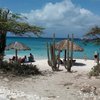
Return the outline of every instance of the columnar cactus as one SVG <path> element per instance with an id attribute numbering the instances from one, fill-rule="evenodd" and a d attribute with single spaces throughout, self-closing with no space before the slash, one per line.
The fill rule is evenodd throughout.
<path id="1" fill-rule="evenodd" d="M 71 44 L 71 67 L 73 64 L 73 35 L 72 33 Z"/>
<path id="2" fill-rule="evenodd" d="M 67 49 L 67 70 L 69 73 L 71 68 L 70 67 L 70 58 L 69 45 L 69 36 L 68 34 L 68 38 Z"/>
<path id="3" fill-rule="evenodd" d="M 69 34 L 68 36 L 67 40 L 68 38 L 67 49 L 67 61 L 65 61 L 64 65 L 68 72 L 71 72 L 71 68 L 73 63 L 73 35 L 72 33 L 71 43 L 72 41 L 71 45 L 71 49 L 69 53 Z M 66 50 L 64 51 L 66 52 Z M 66 55 L 66 53 L 64 54 Z"/>
<path id="4" fill-rule="evenodd" d="M 48 59 L 48 63 L 52 68 L 53 71 L 57 71 L 58 70 L 57 65 L 57 58 L 55 52 L 55 33 L 53 36 L 53 43 L 51 44 L 52 43 L 48 44 L 47 42 L 47 51 Z"/>
<path id="5" fill-rule="evenodd" d="M 49 51 L 49 46 L 47 41 L 47 54 L 48 60 L 50 60 Z"/>
<path id="6" fill-rule="evenodd" d="M 57 58 L 55 52 L 56 51 L 55 48 L 55 33 L 53 36 L 53 43 L 51 44 L 52 43 L 48 44 L 47 42 L 47 53 L 48 59 L 48 63 L 51 67 L 53 71 L 58 71 L 59 69 L 59 62 L 57 65 Z M 68 72 L 71 72 L 71 68 L 73 63 L 73 34 L 72 37 L 71 42 L 72 40 L 71 48 L 71 52 L 69 49 L 69 34 L 68 36 L 68 40 L 67 47 L 67 53 L 65 49 L 65 52 L 64 65 Z M 66 59 L 66 52 L 67 54 L 67 62 Z M 57 66 L 58 64 L 58 68 Z M 60 54 L 60 51 L 59 52 Z"/>

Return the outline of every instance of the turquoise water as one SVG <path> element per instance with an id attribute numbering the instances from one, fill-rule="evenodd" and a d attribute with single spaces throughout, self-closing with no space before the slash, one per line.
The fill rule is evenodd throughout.
<path id="1" fill-rule="evenodd" d="M 47 54 L 46 43 L 49 42 L 49 43 L 52 42 L 52 39 L 48 38 L 34 38 L 30 37 L 32 38 L 22 37 L 7 37 L 7 44 L 12 43 L 10 42 L 14 42 L 16 41 L 21 42 L 25 44 L 31 48 L 31 50 L 23 51 L 18 51 L 18 55 L 21 56 L 25 56 L 23 55 L 29 56 L 30 51 L 33 55 L 34 55 L 35 59 L 43 59 L 47 58 Z M 90 43 L 87 45 L 84 44 L 83 41 L 76 39 L 75 38 L 74 42 L 81 46 L 83 49 L 84 47 L 84 51 L 82 52 L 74 52 L 74 58 L 83 58 L 84 56 L 85 55 L 86 55 L 88 59 L 93 59 L 93 55 L 95 51 L 98 51 L 100 54 L 100 46 L 92 45 L 94 44 Z M 5 54 L 5 55 L 10 56 L 15 54 L 14 50 L 8 50 L 10 51 L 6 51 Z M 64 40 L 60 38 L 61 39 L 57 38 L 56 41 L 57 42 L 61 40 Z M 61 55 L 63 58 L 64 53 L 63 51 Z"/>

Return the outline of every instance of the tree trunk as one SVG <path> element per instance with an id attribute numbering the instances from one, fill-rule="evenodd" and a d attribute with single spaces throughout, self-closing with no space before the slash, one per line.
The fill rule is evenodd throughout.
<path id="1" fill-rule="evenodd" d="M 3 58 L 6 45 L 6 32 L 4 31 L 0 31 L 0 56 L 2 56 L 2 58 Z M 0 60 L 2 60 L 1 58 Z"/>
<path id="2" fill-rule="evenodd" d="M 6 46 L 6 37 L 7 31 L 5 31 L 1 29 L 0 30 L 0 60 L 3 60 L 5 48 Z M 8 9 L 4 11 L 2 8 L 0 11 L 0 22 L 7 22 L 8 18 L 9 10 Z"/>

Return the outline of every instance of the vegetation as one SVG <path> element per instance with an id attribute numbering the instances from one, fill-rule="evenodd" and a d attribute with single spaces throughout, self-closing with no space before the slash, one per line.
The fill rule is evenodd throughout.
<path id="1" fill-rule="evenodd" d="M 59 69 L 57 66 L 57 58 L 55 52 L 55 33 L 53 36 L 53 43 L 52 44 L 48 44 L 47 42 L 47 51 L 48 61 L 49 67 L 50 65 L 53 71 L 58 71 Z"/>
<path id="2" fill-rule="evenodd" d="M 26 18 L 19 14 L 15 14 L 11 13 L 9 9 L 6 9 L 0 8 L 0 60 L 2 60 L 2 57 L 3 59 L 6 43 L 6 38 L 7 32 L 10 32 L 15 34 L 16 35 L 23 35 L 24 33 L 31 32 L 38 36 L 42 33 L 44 28 L 39 27 L 30 25 L 27 23 L 26 24 L 23 20 L 27 19 Z M 22 20 L 23 22 L 21 22 Z"/>
<path id="3" fill-rule="evenodd" d="M 56 55 L 55 44 L 55 35 L 54 33 L 53 39 L 53 43 L 52 44 L 48 44 L 47 42 L 47 49 L 48 63 L 50 67 L 51 65 L 52 70 L 55 71 L 59 71 L 60 57 L 60 49 L 58 55 Z M 73 34 L 72 37 L 71 42 L 72 40 L 71 49 L 71 53 L 70 55 L 69 48 L 69 41 L 68 43 L 67 47 L 68 45 L 67 50 L 67 61 L 66 58 L 64 58 L 65 60 L 63 64 L 64 64 L 65 70 L 66 68 L 68 72 L 71 72 L 71 68 L 73 64 Z M 65 57 L 66 55 L 66 49 L 65 51 Z M 68 36 L 68 41 L 69 39 L 69 34 Z"/>
<path id="4" fill-rule="evenodd" d="M 93 67 L 89 73 L 90 78 L 92 76 L 99 76 L 100 74 L 100 63 L 99 65 L 93 66 Z"/>
<path id="5" fill-rule="evenodd" d="M 19 76 L 24 76 L 33 75 L 37 75 L 41 74 L 41 73 L 37 67 L 35 66 L 37 65 L 27 64 L 21 64 L 17 62 L 9 63 L 6 61 L 2 61 L 4 62 L 0 62 L 0 70 L 4 72 L 2 73 L 8 73 L 13 74 Z"/>
<path id="6" fill-rule="evenodd" d="M 100 27 L 96 26 L 94 27 L 87 33 L 86 34 L 84 37 L 86 43 L 87 41 L 90 42 L 91 42 L 97 45 L 100 45 Z"/>
<path id="7" fill-rule="evenodd" d="M 64 65 L 68 72 L 71 72 L 71 68 L 73 64 L 73 33 L 72 35 L 71 42 L 72 40 L 71 49 L 71 53 L 70 55 L 69 48 L 69 36 L 68 34 L 68 39 L 67 52 L 67 63 L 64 64 Z M 67 64 L 67 68 L 66 66 Z M 65 55 L 66 55 L 66 54 L 65 53 Z"/>
<path id="8" fill-rule="evenodd" d="M 86 43 L 90 42 L 94 43 L 96 45 L 100 45 L 100 28 L 97 26 L 93 27 L 85 36 L 85 42 L 88 42 Z M 93 67 L 89 73 L 89 76 L 98 76 L 100 74 L 100 70 L 99 57 L 99 52 L 97 55 L 97 64 L 98 65 L 94 66 Z"/>

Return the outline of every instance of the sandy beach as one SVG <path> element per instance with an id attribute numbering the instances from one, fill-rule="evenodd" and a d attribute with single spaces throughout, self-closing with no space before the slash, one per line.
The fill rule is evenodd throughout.
<path id="1" fill-rule="evenodd" d="M 0 0 L 0 100 L 100 100 L 100 0 Z"/>
<path id="2" fill-rule="evenodd" d="M 6 75 L 1 72 L 0 75 L 0 100 L 100 100 L 100 77 L 94 77 L 90 78 L 88 77 L 88 73 L 94 64 L 95 65 L 97 64 L 93 61 L 95 60 L 90 60 L 76 59 L 76 63 L 75 64 L 72 68 L 72 73 L 68 73 L 64 66 L 60 66 L 60 69 L 63 71 L 53 72 L 50 66 L 48 66 L 46 58 L 45 60 L 39 60 L 33 63 L 35 65 L 42 71 L 43 75 L 34 76 L 26 77 L 17 77 L 13 75 Z M 84 91 L 84 87 L 88 88 L 92 91 L 84 92 L 82 92 L 82 88 Z M 94 88 L 96 88 L 95 94 L 94 92 Z"/>

